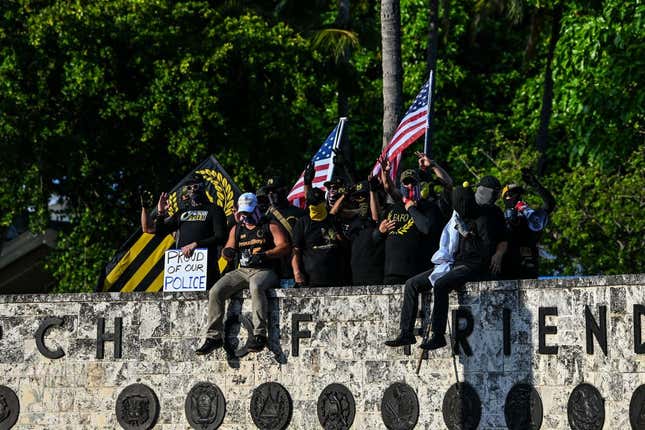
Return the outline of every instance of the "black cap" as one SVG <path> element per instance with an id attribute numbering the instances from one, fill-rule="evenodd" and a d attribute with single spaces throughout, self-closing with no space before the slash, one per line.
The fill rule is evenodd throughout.
<path id="1" fill-rule="evenodd" d="M 265 186 L 267 190 L 271 190 L 277 188 L 281 188 L 285 186 L 284 182 L 281 176 L 272 176 L 267 179 L 266 184 Z"/>
<path id="2" fill-rule="evenodd" d="M 364 180 L 359 182 L 355 184 L 353 194 L 355 195 L 359 195 L 368 194 L 369 192 L 369 185 L 368 181 Z"/>
<path id="3" fill-rule="evenodd" d="M 479 181 L 478 186 L 481 186 L 489 188 L 496 190 L 500 190 L 501 188 L 501 184 L 498 179 L 493 176 L 489 175 L 488 175 L 486 176 L 485 176 Z"/>
<path id="4" fill-rule="evenodd" d="M 344 181 L 341 177 L 337 176 L 331 178 L 331 180 L 324 182 L 323 186 L 324 185 L 327 189 L 328 188 L 332 185 L 335 185 L 340 187 L 344 185 L 345 185 Z"/>

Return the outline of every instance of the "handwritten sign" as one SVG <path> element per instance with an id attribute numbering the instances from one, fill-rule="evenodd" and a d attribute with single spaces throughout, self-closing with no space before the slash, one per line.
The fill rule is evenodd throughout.
<path id="1" fill-rule="evenodd" d="M 207 287 L 207 259 L 208 249 L 195 249 L 191 257 L 185 257 L 180 250 L 176 250 L 167 250 L 165 254 L 164 263 L 164 271 L 163 292 L 170 292 L 199 291 L 205 291 Z"/>

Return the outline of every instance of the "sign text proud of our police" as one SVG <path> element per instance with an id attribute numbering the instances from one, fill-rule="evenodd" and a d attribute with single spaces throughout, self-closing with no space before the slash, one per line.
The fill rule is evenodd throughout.
<path id="1" fill-rule="evenodd" d="M 207 249 L 195 249 L 191 257 L 185 257 L 180 250 L 166 250 L 164 261 L 164 273 L 163 292 L 170 292 L 193 291 L 205 291 L 207 286 Z"/>

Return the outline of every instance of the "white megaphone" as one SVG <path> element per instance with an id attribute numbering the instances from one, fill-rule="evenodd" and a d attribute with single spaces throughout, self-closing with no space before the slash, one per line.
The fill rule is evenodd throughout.
<path id="1" fill-rule="evenodd" d="M 537 210 L 534 210 L 526 205 L 519 213 L 526 218 L 529 229 L 535 232 L 538 232 L 544 229 L 548 221 L 548 216 L 545 210 L 541 209 Z"/>

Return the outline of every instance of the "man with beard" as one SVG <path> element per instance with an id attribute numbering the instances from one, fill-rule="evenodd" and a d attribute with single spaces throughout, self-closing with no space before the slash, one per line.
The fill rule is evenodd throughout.
<path id="1" fill-rule="evenodd" d="M 275 262 L 290 251 L 288 239 L 282 228 L 262 215 L 257 205 L 257 197 L 251 193 L 243 193 L 238 200 L 239 222 L 231 230 L 221 256 L 229 261 L 239 255 L 240 268 L 227 273 L 215 283 L 209 294 L 207 334 L 204 344 L 195 352 L 199 355 L 208 354 L 215 349 L 223 346 L 225 301 L 239 291 L 249 287 L 251 296 L 253 313 L 253 335 L 246 344 L 250 352 L 260 352 L 267 344 L 267 325 L 268 303 L 266 295 L 267 289 L 278 284 L 278 278 L 273 269 Z"/>
<path id="2" fill-rule="evenodd" d="M 294 242 L 292 265 L 295 281 L 298 286 L 327 286 L 337 284 L 340 280 L 340 274 L 338 269 L 340 256 L 339 251 L 341 236 L 333 216 L 328 213 L 324 192 L 318 188 L 313 188 L 308 191 L 306 199 L 308 214 L 298 220 L 293 230 Z"/>
<path id="3" fill-rule="evenodd" d="M 542 186 L 534 175 L 526 169 L 522 169 L 522 177 L 526 183 L 536 189 L 543 201 L 542 208 L 534 210 L 522 199 L 525 192 L 524 188 L 516 184 L 507 184 L 502 191 L 502 198 L 506 209 L 505 214 L 507 228 L 509 232 L 509 247 L 503 262 L 503 279 L 535 279 L 538 275 L 538 264 L 539 260 L 538 243 L 542 232 L 548 221 L 548 216 L 555 207 L 555 200 L 552 194 Z"/>
<path id="4" fill-rule="evenodd" d="M 428 350 L 438 349 L 446 345 L 445 332 L 447 323 L 450 291 L 456 290 L 468 282 L 489 279 L 491 274 L 496 275 L 500 273 L 502 260 L 507 248 L 507 241 L 503 213 L 495 204 L 499 194 L 501 186 L 498 180 L 491 176 L 485 176 L 479 183 L 474 196 L 470 189 L 459 187 L 453 193 L 453 206 L 462 221 L 458 226 L 460 237 L 458 249 L 452 269 L 446 273 L 435 282 L 433 290 L 432 331 L 432 337 L 421 344 L 421 348 Z"/>
<path id="5" fill-rule="evenodd" d="M 194 175 L 182 185 L 180 198 L 181 206 L 173 216 L 168 217 L 168 194 L 164 192 L 160 196 L 157 207 L 157 213 L 154 223 L 154 233 L 165 235 L 175 233 L 175 247 L 181 250 L 184 257 L 190 257 L 196 248 L 208 248 L 207 286 L 211 286 L 218 279 L 217 261 L 219 250 L 226 240 L 227 222 L 225 214 L 222 208 L 208 201 L 205 192 L 205 185 L 200 175 Z"/>

